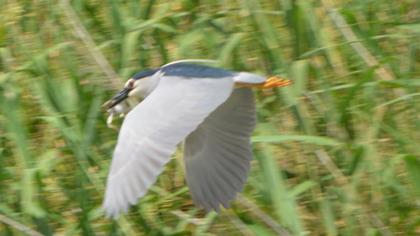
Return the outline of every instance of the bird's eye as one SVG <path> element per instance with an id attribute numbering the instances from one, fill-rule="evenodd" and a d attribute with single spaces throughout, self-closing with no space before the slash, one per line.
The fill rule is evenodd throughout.
<path id="1" fill-rule="evenodd" d="M 131 79 L 129 80 L 128 80 L 126 84 L 126 88 L 131 89 L 135 86 L 134 85 L 135 80 Z"/>

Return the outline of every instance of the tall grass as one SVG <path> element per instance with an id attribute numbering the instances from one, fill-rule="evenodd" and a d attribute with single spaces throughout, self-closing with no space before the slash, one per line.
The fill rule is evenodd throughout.
<path id="1" fill-rule="evenodd" d="M 413 0 L 393 1 L 333 1 L 291 1 L 287 0 L 201 1 L 186 0 L 172 1 L 145 0 L 111 1 L 76 0 L 70 1 L 0 1 L 0 235 L 243 235 L 413 235 L 420 234 L 419 200 L 420 192 L 420 118 L 419 3 Z M 100 107 L 130 75 L 139 70 L 184 58 L 217 59 L 221 67 L 283 76 L 294 81 L 293 86 L 276 90 L 257 91 L 259 124 L 253 138 L 255 159 L 252 163 L 252 172 L 244 191 L 230 209 L 218 214 L 206 214 L 193 206 L 185 183 L 181 156 L 178 152 L 150 192 L 125 216 L 116 221 L 105 219 L 100 209 L 106 177 L 117 135 L 116 131 L 105 127 L 106 116 Z"/>

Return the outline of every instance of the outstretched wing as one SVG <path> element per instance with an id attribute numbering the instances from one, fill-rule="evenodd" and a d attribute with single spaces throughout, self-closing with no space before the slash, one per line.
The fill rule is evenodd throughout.
<path id="1" fill-rule="evenodd" d="M 232 92 L 234 83 L 232 77 L 227 77 L 219 79 L 211 78 L 188 78 L 176 76 L 165 76 L 160 79 L 159 84 L 153 92 L 127 115 L 122 125 L 114 153 L 107 184 L 103 206 L 108 216 L 115 217 L 122 211 L 126 212 L 129 206 L 133 204 L 146 193 L 149 187 L 153 184 L 179 143 L 183 141 L 205 118 L 221 104 L 226 101 Z"/>
<path id="2" fill-rule="evenodd" d="M 247 178 L 252 156 L 252 150 L 250 142 L 250 136 L 256 124 L 255 109 L 253 94 L 249 88 L 239 88 L 234 90 L 228 100 L 209 115 L 199 127 L 187 137 L 184 147 L 184 158 L 186 169 L 186 177 L 193 200 L 197 204 L 203 207 L 208 211 L 212 209 L 218 211 L 221 203 L 227 209 L 230 200 L 234 199 L 237 192 L 241 191 Z"/>

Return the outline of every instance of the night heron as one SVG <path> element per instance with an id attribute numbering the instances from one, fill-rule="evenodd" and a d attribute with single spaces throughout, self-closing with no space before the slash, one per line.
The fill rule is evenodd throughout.
<path id="1" fill-rule="evenodd" d="M 156 69 L 145 70 L 136 74 L 127 81 L 123 89 L 104 105 L 110 114 L 110 123 L 114 114 L 127 113 L 120 130 L 109 173 L 103 206 L 108 217 L 116 217 L 122 212 L 127 212 L 129 206 L 136 203 L 156 180 L 178 145 L 183 142 L 184 159 L 186 179 L 194 203 L 208 211 L 212 210 L 219 211 L 220 206 L 229 207 L 229 203 L 243 187 L 246 181 L 252 157 L 250 137 L 256 123 L 256 114 L 252 87 L 268 88 L 286 86 L 291 81 L 273 77 L 267 78 L 253 73 L 237 72 L 192 63 L 202 60 L 185 60 L 171 63 Z M 140 102 L 131 111 L 126 101 L 127 97 L 135 97 Z"/>

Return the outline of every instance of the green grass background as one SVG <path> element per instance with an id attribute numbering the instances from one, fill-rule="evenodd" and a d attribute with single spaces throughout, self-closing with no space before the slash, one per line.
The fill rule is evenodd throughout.
<path id="1" fill-rule="evenodd" d="M 0 0 L 0 235 L 420 235 L 420 229 L 420 69 L 420 3 L 415 0 L 390 1 L 386 0 L 243 0 L 239 1 L 161 0 L 59 0 Z M 255 159 L 252 163 L 252 171 L 244 191 L 227 211 L 207 214 L 193 206 L 185 183 L 181 155 L 177 154 L 149 192 L 129 213 L 115 221 L 104 219 L 100 208 L 106 177 L 118 131 L 107 128 L 101 104 L 120 88 L 126 78 L 139 70 L 186 58 L 216 59 L 225 68 L 282 76 L 295 81 L 292 87 L 256 92 L 259 123 L 253 137 Z"/>

